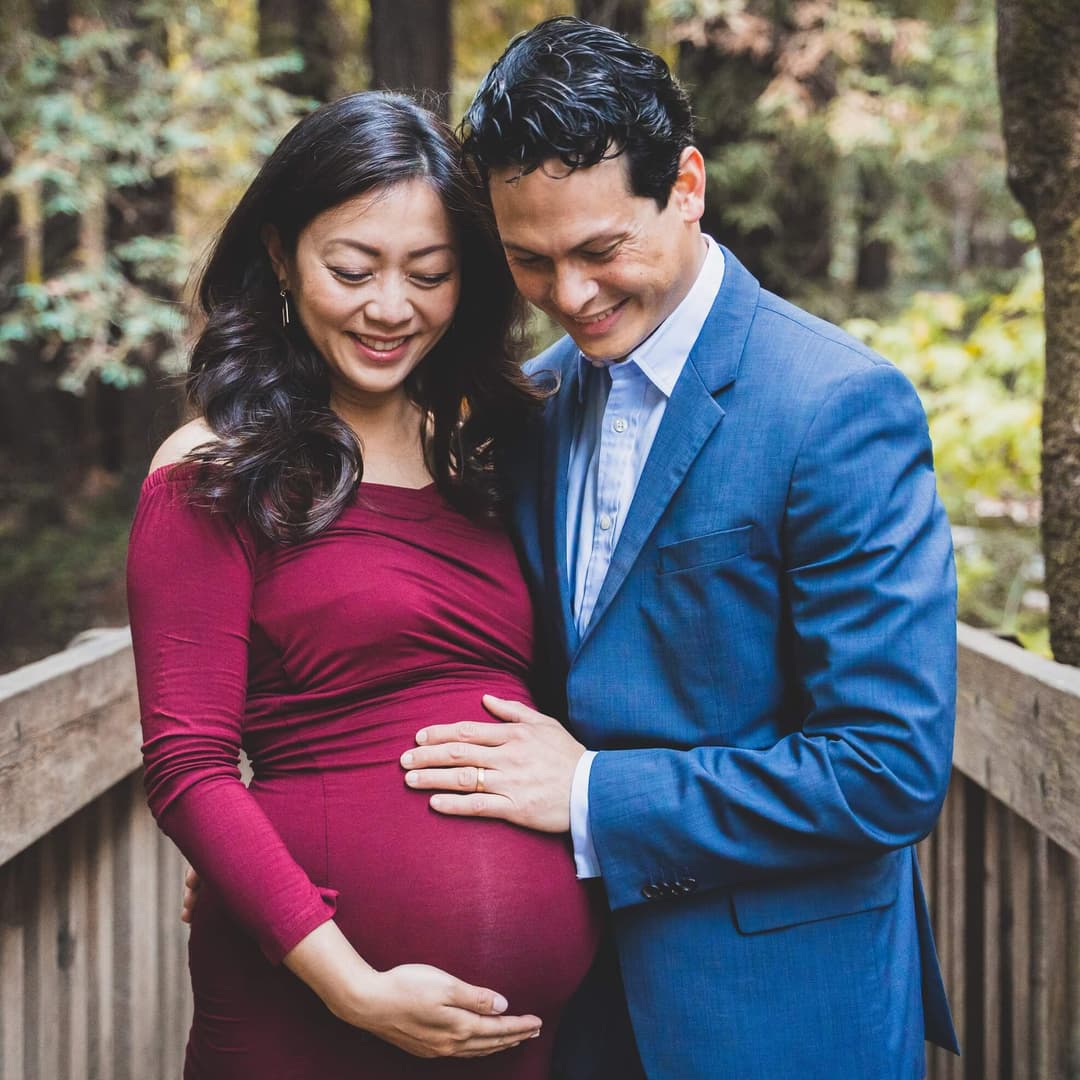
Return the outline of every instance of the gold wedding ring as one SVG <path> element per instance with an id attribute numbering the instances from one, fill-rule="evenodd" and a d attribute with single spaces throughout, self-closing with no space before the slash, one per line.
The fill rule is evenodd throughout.
<path id="1" fill-rule="evenodd" d="M 485 790 L 485 767 L 478 767 L 477 772 L 475 792 L 478 793 L 483 793 Z"/>

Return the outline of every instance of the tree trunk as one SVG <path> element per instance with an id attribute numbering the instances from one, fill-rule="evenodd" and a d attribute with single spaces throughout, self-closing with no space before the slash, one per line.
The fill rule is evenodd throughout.
<path id="1" fill-rule="evenodd" d="M 444 117 L 448 118 L 451 71 L 451 3 L 447 0 L 370 0 L 369 48 L 373 87 L 408 92 L 428 92 L 424 102 Z"/>
<path id="2" fill-rule="evenodd" d="M 269 56 L 296 50 L 301 54 L 304 64 L 302 71 L 282 76 L 278 83 L 288 92 L 325 101 L 334 96 L 337 48 L 336 19 L 329 0 L 258 0 L 258 47 L 260 55 Z"/>
<path id="3" fill-rule="evenodd" d="M 1043 420 L 1043 542 L 1050 609 L 1051 646 L 1058 661 L 1080 666 L 1080 168 L 1080 25 L 1074 0 L 998 0 L 998 75 L 1011 189 L 1035 225 L 1045 276 L 1046 368 Z"/>
<path id="4" fill-rule="evenodd" d="M 644 33 L 647 0 L 577 0 L 577 14 L 582 18 L 594 23 L 608 26 L 634 40 L 640 40 Z"/>

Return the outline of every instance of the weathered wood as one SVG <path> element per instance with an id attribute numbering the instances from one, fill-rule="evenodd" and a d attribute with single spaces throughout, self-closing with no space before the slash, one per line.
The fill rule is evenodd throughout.
<path id="1" fill-rule="evenodd" d="M 61 1009 L 67 1019 L 64 1041 L 66 1045 L 66 1074 L 74 1080 L 87 1076 L 89 1069 L 89 1029 L 92 998 L 88 949 L 88 919 L 90 876 L 87 846 L 88 814 L 82 810 L 63 827 L 67 837 L 65 896 L 61 906 L 62 926 L 60 957 L 63 986 Z"/>
<path id="2" fill-rule="evenodd" d="M 181 1072 L 183 1044 L 192 1014 L 186 967 L 186 931 L 179 923 L 178 889 L 185 865 L 181 856 L 156 829 L 144 800 L 138 771 L 0 868 L 0 1078 L 56 1080 L 175 1080 Z M 173 902 L 162 901 L 158 882 L 173 882 Z M 159 972 L 164 964 L 172 975 L 167 989 Z"/>
<path id="3" fill-rule="evenodd" d="M 1069 906 L 1068 893 L 1069 864 L 1075 860 L 1056 845 L 1049 845 L 1047 855 L 1047 937 L 1045 955 L 1046 974 L 1048 981 L 1046 1031 L 1047 1048 L 1046 1057 L 1046 1074 L 1052 1076 L 1068 1076 L 1068 1036 L 1069 1030 L 1068 1007 Z"/>
<path id="4" fill-rule="evenodd" d="M 1002 892 L 1005 887 L 1002 874 L 1002 850 L 1004 842 L 1004 817 L 1006 812 L 997 800 L 988 797 L 986 811 L 986 828 L 983 852 L 971 854 L 981 859 L 984 870 L 985 935 L 982 944 L 984 959 L 984 1010 L 981 1016 L 972 1019 L 975 1024 L 979 1024 L 983 1033 L 983 1076 L 1001 1076 L 1002 1048 L 1001 1043 L 1003 1004 L 1001 991 L 1002 975 L 1001 955 L 1002 925 Z"/>
<path id="5" fill-rule="evenodd" d="M 110 793 L 100 798 L 86 811 L 91 821 L 91 879 L 89 889 L 89 939 L 92 944 L 92 977 L 96 999 L 92 1003 L 89 1052 L 91 1077 L 95 1080 L 105 1080 L 112 1077 L 115 1057 L 114 933 L 115 917 L 112 910 L 114 872 L 115 800 Z"/>
<path id="6" fill-rule="evenodd" d="M 1043 834 L 1035 834 L 1031 839 L 1032 868 L 1029 1007 L 1030 1053 L 1029 1066 L 1033 1077 L 1050 1076 L 1051 1037 L 1050 1022 L 1050 1006 L 1051 962 L 1060 962 L 1060 954 L 1052 960 L 1049 950 L 1054 939 L 1052 914 L 1050 908 L 1050 875 L 1048 842 Z"/>
<path id="7" fill-rule="evenodd" d="M 1057 664 L 980 631 L 960 625 L 959 687 L 954 765 L 1071 854 L 1080 856 L 1080 729 L 1080 670 Z"/>
<path id="8" fill-rule="evenodd" d="M 8 816 L 22 839 L 0 852 L 0 1075 L 115 1080 L 170 1080 L 179 1074 L 192 1010 L 186 963 L 186 930 L 177 920 L 184 859 L 154 827 L 144 800 L 138 757 L 137 713 L 127 633 L 121 630 L 0 680 L 0 842 L 8 841 Z M 934 1049 L 927 1054 L 930 1080 L 1080 1080 L 1080 860 L 1073 854 L 1080 843 L 1080 673 L 1039 659 L 976 631 L 960 628 L 960 696 L 954 778 L 940 823 L 918 849 L 944 972 L 965 1054 L 961 1059 Z M 56 792 L 60 776 L 95 777 L 82 791 Z M 10 814 L 12 790 L 27 793 L 28 813 L 17 819 Z M 78 760 L 62 775 L 48 755 L 66 753 Z M 105 792 L 105 776 L 122 772 Z"/>
<path id="9" fill-rule="evenodd" d="M 1032 832 L 1028 823 L 1011 814 L 1007 821 L 1008 862 L 1005 871 L 1009 884 L 1009 908 L 1005 952 L 1010 961 L 1009 974 L 1010 983 L 1006 988 L 1009 1000 L 1009 1057 L 1014 1080 L 1042 1080 L 1031 1076 L 1030 1067 L 1031 1034 L 1029 983 L 1032 965 L 1031 934 L 1032 929 L 1031 908 L 1033 871 L 1031 853 Z"/>
<path id="10" fill-rule="evenodd" d="M 1066 911 L 1067 943 L 1065 976 L 1067 1027 L 1063 1037 L 1067 1061 L 1066 1076 L 1071 1080 L 1080 1079 L 1080 859 L 1069 858 L 1066 865 Z"/>
<path id="11" fill-rule="evenodd" d="M 21 887 L 24 859 L 18 859 L 0 868 L 0 1076 L 21 1077 L 25 1075 L 24 1046 L 26 991 L 24 978 L 25 964 L 25 920 L 23 898 L 25 890 Z"/>
<path id="12" fill-rule="evenodd" d="M 103 631 L 70 649 L 0 677 L 0 865 L 64 821 L 140 765 L 140 737 L 129 631 L 123 630 Z"/>

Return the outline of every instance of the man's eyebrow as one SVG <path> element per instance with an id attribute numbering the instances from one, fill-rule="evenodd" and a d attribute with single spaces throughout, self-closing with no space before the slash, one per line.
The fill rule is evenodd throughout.
<path id="1" fill-rule="evenodd" d="M 577 251 L 598 245 L 611 246 L 626 238 L 625 232 L 619 231 L 614 231 L 609 233 L 599 233 L 586 238 L 576 245 L 572 250 Z M 526 247 L 511 241 L 503 241 L 503 246 L 505 250 L 531 255 L 537 255 L 537 253 Z"/>
<path id="2" fill-rule="evenodd" d="M 346 238 L 333 238 L 328 246 L 342 245 L 359 251 L 373 257 L 378 257 L 383 254 L 381 250 L 358 241 Z M 410 258 L 417 258 L 445 250 L 453 251 L 453 245 L 448 243 L 431 245 L 410 251 L 406 254 Z"/>

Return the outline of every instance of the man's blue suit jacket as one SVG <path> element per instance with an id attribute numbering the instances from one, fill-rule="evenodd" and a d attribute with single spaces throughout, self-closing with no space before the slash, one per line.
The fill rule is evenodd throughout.
<path id="1" fill-rule="evenodd" d="M 648 1077 L 678 1080 L 916 1080 L 924 1075 L 924 1037 L 956 1049 L 912 845 L 935 824 L 950 775 L 955 689 L 955 585 L 949 527 L 936 492 L 926 420 L 912 387 L 894 367 L 834 327 L 767 293 L 729 251 L 717 300 L 671 396 L 588 627 L 580 640 L 574 628 L 566 561 L 566 473 L 578 395 L 577 349 L 565 338 L 529 365 L 535 377 L 559 382 L 517 466 L 513 522 L 538 599 L 543 639 L 554 646 L 552 685 L 566 691 L 559 705 L 576 737 L 598 753 L 589 781 L 590 814 L 635 1041 Z M 613 963 L 595 975 L 567 1020 L 568 1076 L 622 1076 L 624 1051 L 603 1003 L 618 977 Z"/>

